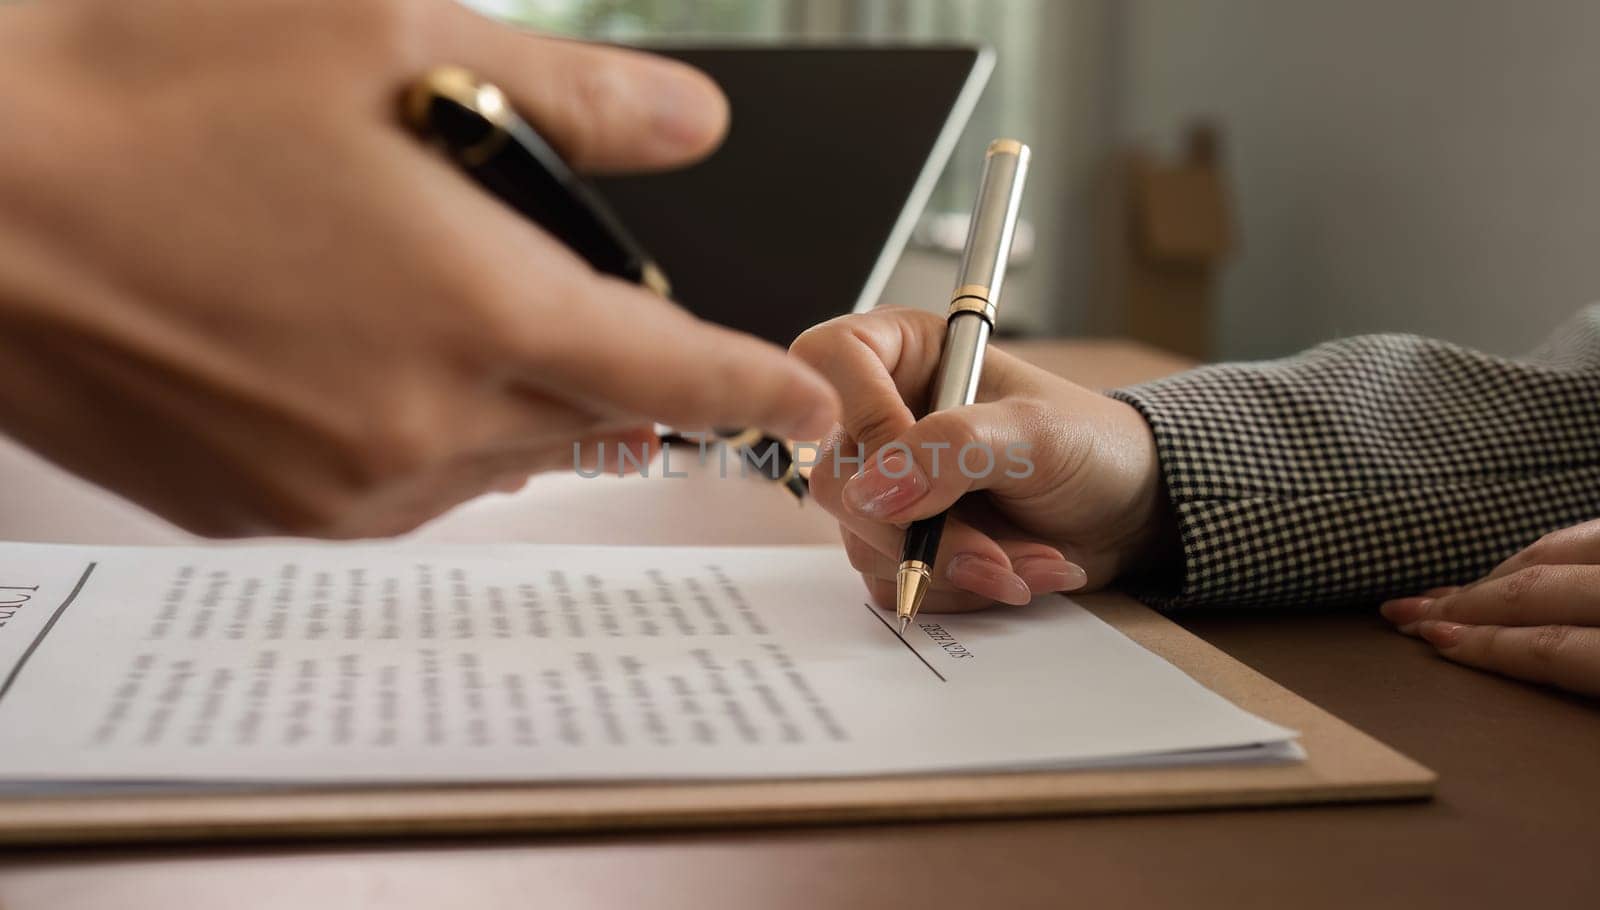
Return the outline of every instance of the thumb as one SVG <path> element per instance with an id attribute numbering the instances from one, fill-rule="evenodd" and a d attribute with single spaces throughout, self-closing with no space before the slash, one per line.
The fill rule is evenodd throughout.
<path id="1" fill-rule="evenodd" d="M 1049 483 L 1045 467 L 1038 460 L 1050 454 L 1036 451 L 1036 441 L 1041 437 L 1039 407 L 1029 400 L 1020 398 L 972 405 L 933 413 L 875 452 L 868 451 L 862 470 L 846 482 L 840 493 L 845 506 L 865 518 L 881 521 L 903 522 L 929 516 L 951 507 L 966 492 L 985 490 L 1015 497 L 1030 496 Z"/>
<path id="2" fill-rule="evenodd" d="M 710 78 L 688 65 L 647 53 L 538 35 L 493 21 L 455 3 L 444 39 L 446 59 L 501 87 L 516 108 L 576 169 L 603 172 L 662 169 L 685 165 L 706 156 L 719 144 L 728 126 L 728 108 L 723 94 Z"/>

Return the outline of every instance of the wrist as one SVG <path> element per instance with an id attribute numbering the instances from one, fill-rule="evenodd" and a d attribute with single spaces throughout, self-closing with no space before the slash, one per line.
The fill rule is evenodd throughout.
<path id="1" fill-rule="evenodd" d="M 1117 575 L 1120 580 L 1136 576 L 1143 585 L 1177 583 L 1183 575 L 1183 550 L 1179 520 L 1169 494 L 1161 464 L 1159 447 L 1152 428 L 1139 409 L 1126 401 L 1116 400 L 1121 420 L 1121 434 L 1129 442 L 1128 479 L 1134 492 L 1128 509 L 1130 533 L 1122 549 L 1123 559 Z"/>

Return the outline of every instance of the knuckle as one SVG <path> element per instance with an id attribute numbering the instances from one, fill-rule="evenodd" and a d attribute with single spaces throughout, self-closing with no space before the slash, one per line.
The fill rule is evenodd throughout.
<path id="1" fill-rule="evenodd" d="M 411 476 L 429 468 L 440 460 L 441 450 L 439 435 L 414 423 L 404 422 L 383 428 L 368 441 L 364 451 L 366 464 L 370 466 L 373 476 L 381 480 Z"/>
<path id="2" fill-rule="evenodd" d="M 1043 399 L 1031 397 L 1018 397 L 1010 402 L 1011 415 L 1008 431 L 1016 435 L 999 442 L 1002 447 L 1016 442 L 1035 467 L 1020 489 L 1035 491 L 1060 489 L 1078 481 L 1088 466 L 1103 461 L 1120 460 L 1123 456 L 1113 449 L 1105 448 L 1106 444 L 1099 434 L 1087 431 L 1078 423 L 1062 420 L 1059 406 L 1052 406 Z"/>
<path id="3" fill-rule="evenodd" d="M 359 491 L 381 488 L 425 472 L 442 463 L 449 453 L 448 442 L 452 435 L 446 421 L 435 416 L 434 408 L 425 406 L 410 396 L 402 396 L 385 408 L 347 443 L 351 486 Z"/>
<path id="4" fill-rule="evenodd" d="M 1531 558 L 1536 544 L 1514 554 L 1496 566 L 1490 575 L 1499 576 L 1508 576 L 1521 570 L 1537 560 Z"/>
<path id="5" fill-rule="evenodd" d="M 1547 561 L 1547 555 L 1561 544 L 1563 537 L 1563 531 L 1554 531 L 1541 536 L 1513 556 L 1508 561 L 1519 565 L 1540 563 Z"/>
<path id="6" fill-rule="evenodd" d="M 565 69 L 566 81 L 565 90 L 557 92 L 549 101 L 559 109 L 561 115 L 554 118 L 560 125 L 558 142 L 567 157 L 580 167 L 590 164 L 598 151 L 607 145 L 605 131 L 621 129 L 635 120 L 626 110 L 631 92 L 628 76 L 617 63 L 609 59 L 609 55 L 600 55 L 596 58 Z"/>
<path id="7" fill-rule="evenodd" d="M 851 435 L 864 443 L 867 449 L 866 456 L 875 457 L 881 449 L 894 441 L 897 435 L 898 423 L 895 416 L 881 411 L 874 411 L 870 413 L 856 415 L 849 428 Z"/>
<path id="8" fill-rule="evenodd" d="M 1548 573 L 1548 567 L 1540 564 L 1533 564 L 1507 576 L 1501 591 L 1502 600 L 1508 605 L 1515 606 L 1522 604 L 1545 584 Z"/>
<path id="9" fill-rule="evenodd" d="M 947 317 L 935 312 L 917 307 L 889 306 L 877 309 L 871 314 L 864 314 L 868 318 L 879 318 L 895 321 L 904 329 L 918 335 L 935 334 L 942 338 L 947 324 Z"/>
<path id="10" fill-rule="evenodd" d="M 1529 656 L 1538 663 L 1547 665 L 1558 662 L 1564 657 L 1570 648 L 1573 638 L 1573 627 L 1561 625 L 1546 625 L 1536 629 L 1529 646 Z"/>
<path id="11" fill-rule="evenodd" d="M 814 367 L 819 366 L 827 361 L 830 354 L 850 333 L 844 321 L 859 318 L 853 314 L 832 319 L 810 327 L 796 337 L 789 347 L 789 353 Z"/>
<path id="12" fill-rule="evenodd" d="M 1019 430 L 1029 432 L 1044 425 L 1059 420 L 1060 416 L 1059 407 L 1053 409 L 1038 398 L 1030 395 L 1018 395 L 1005 400 L 1010 418 Z"/>
<path id="13" fill-rule="evenodd" d="M 1460 650 L 1465 653 L 1474 654 L 1478 661 L 1493 664 L 1503 663 L 1506 658 L 1507 628 L 1500 626 L 1490 626 L 1482 630 L 1482 634 L 1465 637 L 1460 646 Z"/>
<path id="14" fill-rule="evenodd" d="M 951 443 L 953 448 L 959 449 L 963 446 L 981 444 L 986 436 L 976 424 L 969 411 L 957 410 L 936 415 L 935 428 L 942 439 Z"/>
<path id="15" fill-rule="evenodd" d="M 1049 439 L 1058 434 L 1062 420 L 1059 406 L 1053 406 L 1038 398 L 1030 397 L 1020 397 L 1010 403 L 1014 430 L 1025 440 L 1040 440 Z"/>
<path id="16" fill-rule="evenodd" d="M 789 346 L 789 353 L 813 368 L 826 374 L 847 363 L 840 353 L 866 345 L 870 350 L 870 345 L 864 339 L 870 337 L 873 314 L 846 314 L 811 327 L 799 335 Z M 847 377 L 851 371 L 846 367 L 841 367 Z"/>

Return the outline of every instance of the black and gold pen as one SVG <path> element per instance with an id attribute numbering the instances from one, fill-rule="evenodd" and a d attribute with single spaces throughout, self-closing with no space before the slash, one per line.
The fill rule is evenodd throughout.
<path id="1" fill-rule="evenodd" d="M 994 325 L 1018 215 L 1030 154 L 1029 147 L 1013 139 L 996 139 L 987 149 L 982 177 L 948 314 L 945 339 L 931 394 L 929 412 L 970 405 L 976 398 L 988 341 Z M 919 610 L 930 584 L 948 511 L 913 522 L 907 530 L 896 580 L 896 608 L 902 636 Z"/>
<path id="2" fill-rule="evenodd" d="M 557 238 L 599 272 L 644 286 L 670 300 L 670 283 L 662 270 L 634 239 L 604 201 L 511 106 L 503 91 L 459 67 L 441 66 L 430 70 L 409 87 L 402 110 L 409 125 L 438 146 L 483 188 Z M 714 430 L 724 444 L 738 448 L 757 471 L 784 484 L 797 499 L 804 500 L 808 489 L 806 479 L 799 473 L 788 445 L 752 430 Z M 684 438 L 670 433 L 663 440 L 669 442 Z"/>

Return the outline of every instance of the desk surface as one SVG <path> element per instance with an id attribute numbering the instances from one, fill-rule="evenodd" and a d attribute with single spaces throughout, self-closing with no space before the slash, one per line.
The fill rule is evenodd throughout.
<path id="1" fill-rule="evenodd" d="M 1590 703 L 1453 666 L 1390 628 L 1369 610 L 1309 614 L 1213 613 L 1182 617 L 1189 630 L 1437 771 L 1442 781 L 1433 803 L 1140 815 L 1023 821 L 394 844 L 14 852 L 0 859 L 0 905 L 8 910 L 161 907 L 613 907 L 617 908 L 1055 906 L 1074 898 L 1090 906 L 1373 906 L 1592 905 L 1600 891 L 1600 712 Z M 521 494 L 476 502 L 422 531 L 421 537 L 455 540 L 616 540 L 615 516 L 624 508 L 627 542 L 657 542 L 671 510 L 657 491 L 639 498 L 639 481 L 586 481 L 543 477 Z M 54 472 L 16 450 L 0 449 L 1 539 L 165 541 L 183 536 Z M 696 534 L 703 542 L 812 542 L 832 539 L 832 525 L 814 509 L 794 513 L 777 499 L 691 478 L 667 498 L 737 495 L 760 505 L 724 513 Z M 1107 387 L 1179 369 L 1180 361 L 1118 341 L 1010 344 L 1012 351 L 1079 381 Z"/>

